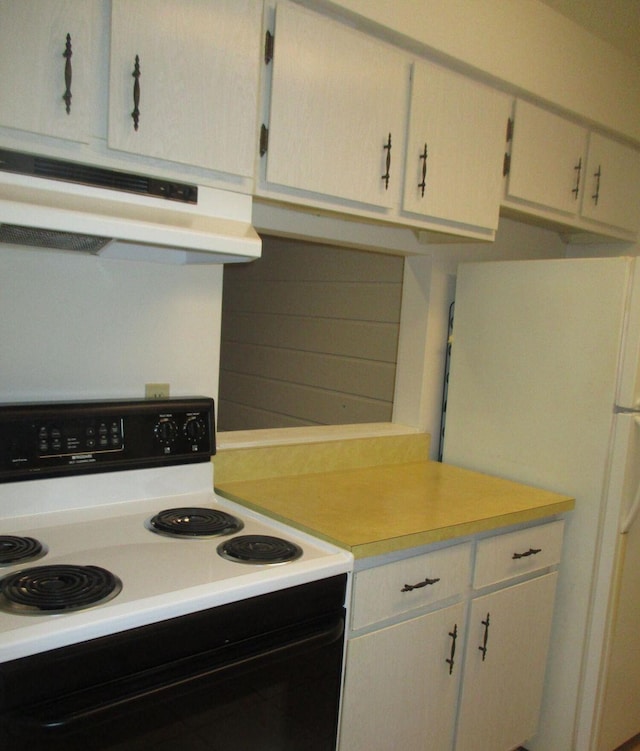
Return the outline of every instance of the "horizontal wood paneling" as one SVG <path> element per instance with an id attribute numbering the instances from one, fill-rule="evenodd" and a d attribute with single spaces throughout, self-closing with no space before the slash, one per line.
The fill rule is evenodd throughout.
<path id="1" fill-rule="evenodd" d="M 224 373 L 220 380 L 225 380 L 228 374 L 232 376 L 222 389 L 228 402 L 247 406 L 272 412 L 274 416 L 286 416 L 288 420 L 298 418 L 304 424 L 340 424 L 364 422 L 383 422 L 389 420 L 389 404 L 355 395 L 342 394 L 289 382 L 275 381 L 266 378 Z"/>
<path id="2" fill-rule="evenodd" d="M 387 421 L 391 419 L 403 275 L 403 258 L 268 237 L 263 238 L 263 257 L 253 263 L 225 267 L 223 297 L 220 390 L 218 404 L 218 425 L 220 430 Z"/>
<path id="3" fill-rule="evenodd" d="M 225 371 L 260 376 L 268 374 L 271 379 L 287 382 L 294 381 L 302 385 L 312 386 L 328 390 L 364 396 L 383 401 L 393 389 L 395 376 L 395 364 L 344 357 L 338 357 L 324 353 L 318 353 L 239 344 L 231 342 L 225 346 Z"/>
<path id="4" fill-rule="evenodd" d="M 364 281 L 402 284 L 403 264 L 400 258 L 383 253 L 354 251 L 344 248 L 302 241 L 263 236 L 263 247 L 265 252 L 260 260 L 240 266 L 228 267 L 235 278 L 279 281 L 350 281 L 359 279 Z"/>
<path id="5" fill-rule="evenodd" d="M 224 415 L 224 429 L 219 426 L 219 430 L 232 431 L 249 429 L 251 430 L 268 429 L 272 428 L 277 418 L 278 428 L 304 427 L 309 425 L 311 421 L 280 414 L 274 415 L 274 412 L 227 400 L 222 396 L 218 403 L 218 413 Z"/>
<path id="6" fill-rule="evenodd" d="M 257 313 L 271 313 L 305 317 L 323 317 L 356 320 L 397 322 L 399 307 L 399 290 L 397 285 L 378 282 L 300 282 L 265 280 L 236 281 L 225 290 L 227 310 Z"/>
<path id="7" fill-rule="evenodd" d="M 322 352 L 395 364 L 397 351 L 397 323 L 390 323 L 264 314 L 259 316 L 249 313 L 238 313 L 226 310 L 223 320 L 222 335 L 226 342 L 236 342 L 310 352 Z"/>

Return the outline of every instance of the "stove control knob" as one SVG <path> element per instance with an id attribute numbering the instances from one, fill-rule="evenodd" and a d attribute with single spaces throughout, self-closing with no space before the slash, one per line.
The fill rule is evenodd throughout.
<path id="1" fill-rule="evenodd" d="M 206 427 L 204 422 L 201 418 L 195 417 L 189 417 L 184 425 L 184 434 L 191 442 L 197 442 L 206 436 Z"/>
<path id="2" fill-rule="evenodd" d="M 170 418 L 161 418 L 156 425 L 154 430 L 157 440 L 164 445 L 169 445 L 175 442 L 178 431 L 175 421 Z"/>

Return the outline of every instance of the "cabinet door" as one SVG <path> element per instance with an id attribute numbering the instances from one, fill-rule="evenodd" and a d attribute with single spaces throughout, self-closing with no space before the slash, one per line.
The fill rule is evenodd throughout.
<path id="1" fill-rule="evenodd" d="M 538 722 L 547 656 L 557 576 L 554 572 L 473 600 L 468 623 L 468 639 L 455 751 L 510 751 L 535 735 Z"/>
<path id="2" fill-rule="evenodd" d="M 510 99 L 505 95 L 470 79 L 436 65 L 421 62 L 413 64 L 410 121 L 403 202 L 403 209 L 423 216 L 495 230 L 498 224 L 506 127 L 510 111 Z"/>
<path id="3" fill-rule="evenodd" d="M 404 147 L 409 70 L 409 62 L 404 56 L 380 42 L 334 21 L 296 7 L 277 5 L 266 172 L 267 183 L 382 207 L 390 207 L 399 204 Z"/>
<path id="4" fill-rule="evenodd" d="M 568 214 L 578 215 L 584 179 L 587 133 L 585 129 L 563 118 L 521 100 L 516 100 L 510 170 L 507 185 L 507 197 L 525 201 Z"/>
<path id="5" fill-rule="evenodd" d="M 640 219 L 640 206 L 638 200 L 640 193 L 640 152 L 633 148 L 613 141 L 599 134 L 591 133 L 589 140 L 589 151 L 585 174 L 585 186 L 582 203 L 582 215 L 590 219 L 634 232 L 638 230 Z"/>
<path id="6" fill-rule="evenodd" d="M 358 637 L 348 642 L 339 751 L 388 751 L 393 748 L 409 751 L 451 751 L 460 672 L 459 649 L 455 650 L 462 640 L 461 626 L 465 605 L 459 604 L 405 622 Z"/>
<path id="7" fill-rule="evenodd" d="M 263 4 L 256 0 L 112 0 L 112 25 L 108 145 L 112 148 L 246 177 L 252 176 L 257 140 L 257 110 Z M 134 85 L 139 84 L 139 119 L 137 129 L 132 114 L 134 110 Z M 139 79 L 134 77 L 136 57 L 139 62 Z"/>
<path id="8" fill-rule="evenodd" d="M 87 141 L 89 137 L 89 117 L 96 106 L 99 81 L 98 70 L 106 64 L 105 60 L 98 59 L 93 35 L 99 33 L 100 5 L 99 0 L 49 0 L 46 4 L 39 0 L 0 0 L 0 125 L 41 134 L 77 141 Z M 69 95 L 67 110 L 67 78 Z"/>

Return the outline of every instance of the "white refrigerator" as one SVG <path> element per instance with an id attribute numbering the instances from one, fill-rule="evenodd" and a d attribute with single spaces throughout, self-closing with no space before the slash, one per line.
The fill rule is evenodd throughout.
<path id="1" fill-rule="evenodd" d="M 611 751 L 640 730 L 640 444 L 640 259 L 616 258 L 489 262 L 459 265 L 444 427 L 444 458 L 447 462 L 575 496 L 575 510 L 568 514 L 541 717 L 537 735 L 526 746 L 532 751 Z"/>

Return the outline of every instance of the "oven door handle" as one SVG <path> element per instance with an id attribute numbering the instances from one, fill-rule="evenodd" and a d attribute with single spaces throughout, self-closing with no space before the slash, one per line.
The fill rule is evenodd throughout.
<path id="1" fill-rule="evenodd" d="M 64 696 L 58 699 L 31 706 L 10 714 L 9 725 L 15 730 L 26 732 L 55 733 L 73 732 L 99 721 L 110 720 L 146 701 L 163 699 L 173 692 L 177 695 L 221 677 L 227 677 L 232 671 L 245 672 L 331 644 L 343 637 L 345 618 L 341 615 L 310 624 L 287 629 L 286 633 L 271 634 L 239 644 L 233 644 L 128 676 Z M 202 661 L 208 660 L 203 668 Z"/>

